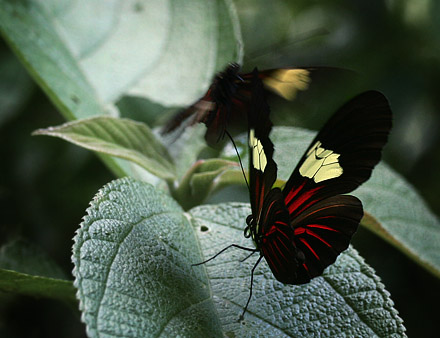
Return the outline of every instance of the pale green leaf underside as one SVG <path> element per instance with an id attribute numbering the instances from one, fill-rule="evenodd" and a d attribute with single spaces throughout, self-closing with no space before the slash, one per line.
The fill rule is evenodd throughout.
<path id="1" fill-rule="evenodd" d="M 95 92 L 86 79 L 80 69 L 77 62 L 72 56 L 70 52 L 58 35 L 53 25 L 51 16 L 34 1 L 2 1 L 0 8 L 0 28 L 3 35 L 17 54 L 31 74 L 57 106 L 66 118 L 73 119 L 86 117 L 104 113 L 101 103 L 96 98 Z"/>
<path id="2" fill-rule="evenodd" d="M 37 130 L 34 135 L 46 135 L 58 137 L 88 149 L 101 153 L 129 160 L 139 165 L 158 177 L 166 179 L 173 179 L 175 174 L 172 161 L 166 149 L 156 138 L 147 125 L 127 119 L 121 119 L 103 116 L 75 121 L 60 126 Z"/>
<path id="3" fill-rule="evenodd" d="M 214 73 L 232 61 L 241 61 L 241 39 L 237 16 L 231 0 L 196 1 L 176 0 L 139 0 L 45 1 L 31 0 L 27 1 L 3 1 L 0 10 L 0 27 L 4 37 L 8 41 L 38 82 L 68 119 L 76 119 L 101 114 L 111 110 L 116 113 L 114 104 L 125 95 L 144 97 L 167 106 L 186 105 L 195 100 L 207 87 Z"/>
<path id="4" fill-rule="evenodd" d="M 201 0 L 190 1 L 182 0 L 110 0 L 79 1 L 64 3 L 44 0 L 40 1 L 49 11 L 57 33 L 63 40 L 101 100 L 106 103 L 114 102 L 124 94 L 143 97 L 167 106 L 188 104 L 201 94 L 201 85 L 207 86 L 213 73 L 226 64 L 239 58 L 239 47 L 240 33 L 235 12 L 230 0 L 205 1 Z M 95 19 L 98 12 L 100 21 Z"/>
<path id="5" fill-rule="evenodd" d="M 380 224 L 383 230 L 382 235 L 394 245 L 412 258 L 417 257 L 417 261 L 436 275 L 440 277 L 440 223 L 438 219 L 427 207 L 423 200 L 417 193 L 413 187 L 385 164 L 380 163 L 374 170 L 371 178 L 352 194 L 361 199 L 365 210 L 373 216 Z M 278 177 L 286 181 L 315 135 L 315 133 L 297 128 L 274 128 L 271 137 L 275 145 L 275 153 L 274 158 L 279 167 Z"/>
<path id="6" fill-rule="evenodd" d="M 150 185 L 126 178 L 112 182 L 101 189 L 92 202 L 77 234 L 73 250 L 75 285 L 78 289 L 78 296 L 88 332 L 91 337 L 104 335 L 137 337 L 190 335 L 207 336 L 216 336 L 220 328 L 214 307 L 209 297 L 209 289 L 206 277 L 201 270 L 192 268 L 191 263 L 200 260 L 197 242 L 190 224 L 179 206 L 165 194 L 156 190 Z"/>
<path id="7" fill-rule="evenodd" d="M 250 272 L 257 257 L 250 258 L 244 262 L 239 261 L 247 256 L 248 252 L 237 249 L 231 249 L 199 269 L 206 269 L 211 284 L 212 294 L 224 332 L 228 337 L 253 337 L 257 336 L 282 337 L 403 337 L 405 330 L 389 296 L 380 280 L 354 249 L 350 248 L 339 257 L 336 263 L 325 270 L 324 275 L 313 279 L 311 283 L 300 286 L 285 285 L 276 281 L 264 259 L 255 271 L 253 294 L 244 322 L 238 324 L 237 320 L 249 295 Z M 203 206 L 195 208 L 190 211 L 193 226 L 198 235 L 205 258 L 209 258 L 230 244 L 234 243 L 252 248 L 252 241 L 243 237 L 246 216 L 250 213 L 249 205 L 236 203 L 213 206 Z"/>

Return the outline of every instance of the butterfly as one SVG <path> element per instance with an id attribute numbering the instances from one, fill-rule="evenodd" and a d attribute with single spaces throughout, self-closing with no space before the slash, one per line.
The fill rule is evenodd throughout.
<path id="1" fill-rule="evenodd" d="M 225 70 L 217 74 L 206 93 L 192 105 L 180 111 L 165 124 L 161 131 L 163 135 L 176 131 L 185 120 L 189 119 L 188 125 L 193 125 L 197 123 L 204 123 L 207 127 L 205 138 L 210 145 L 214 145 L 223 138 L 228 129 L 236 129 L 240 131 L 242 126 L 246 126 L 247 111 L 251 95 L 251 85 L 252 73 L 240 73 L 240 66 L 236 63 L 230 63 Z M 336 70 L 336 68 L 322 67 L 308 68 L 287 68 L 271 69 L 258 72 L 258 76 L 263 82 L 265 88 L 288 100 L 293 100 L 299 92 L 307 90 L 311 82 L 321 74 L 329 70 Z"/>
<path id="2" fill-rule="evenodd" d="M 257 71 L 254 69 L 252 96 L 248 116 L 249 173 L 249 186 L 251 213 L 247 218 L 244 236 L 253 240 L 256 248 L 248 248 L 235 244 L 231 244 L 209 259 L 196 265 L 206 263 L 231 247 L 235 247 L 252 252 L 246 259 L 258 251 L 260 255 L 251 271 L 251 284 L 249 297 L 240 318 L 244 316 L 252 296 L 254 271 L 264 257 L 276 279 L 282 283 L 296 285 L 308 283 L 313 278 L 321 275 L 326 267 L 334 263 L 339 254 L 348 248 L 350 241 L 358 226 L 363 215 L 362 202 L 357 198 L 347 194 L 369 179 L 373 169 L 380 160 L 382 149 L 386 143 L 392 124 L 392 114 L 387 99 L 378 91 L 367 91 L 355 97 L 338 109 L 322 128 L 305 152 L 282 189 L 273 186 L 277 178 L 277 166 L 273 158 L 274 146 L 269 137 L 272 127 L 270 116 L 270 109 L 265 99 L 265 92 Z"/>
<path id="3" fill-rule="evenodd" d="M 273 158 L 274 147 L 269 137 L 271 126 L 269 115 L 269 107 L 265 101 L 262 86 L 256 80 L 253 91 L 251 109 L 248 115 L 249 171 L 249 189 L 252 213 L 246 219 L 245 237 L 250 237 L 254 241 L 255 249 L 260 255 L 251 272 L 251 292 L 242 315 L 246 312 L 252 293 L 253 274 L 256 267 L 264 257 L 276 279 L 285 284 L 303 284 L 322 274 L 325 268 L 334 263 L 338 255 L 347 248 L 363 215 L 362 202 L 356 197 L 344 194 L 351 192 L 369 178 L 375 165 L 380 161 L 382 148 L 386 144 L 392 124 L 392 113 L 386 98 L 378 91 L 367 91 L 350 100 L 331 117 L 311 143 L 282 189 L 272 187 L 277 177 L 277 166 Z"/>

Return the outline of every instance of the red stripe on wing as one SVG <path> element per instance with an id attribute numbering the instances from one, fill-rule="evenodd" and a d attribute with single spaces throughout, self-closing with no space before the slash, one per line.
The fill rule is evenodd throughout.
<path id="1" fill-rule="evenodd" d="M 310 251 L 318 260 L 320 260 L 319 256 L 317 254 L 314 250 L 304 238 L 299 238 L 299 239 Z"/>
<path id="2" fill-rule="evenodd" d="M 274 263 L 273 259 L 271 258 L 275 255 L 271 254 L 269 254 L 267 245 L 262 248 L 263 255 L 268 263 L 271 269 L 275 276 L 276 275 L 279 273 L 278 268 Z"/>
<path id="3" fill-rule="evenodd" d="M 328 242 L 323 239 L 323 238 L 312 231 L 308 230 L 306 230 L 306 233 L 309 235 L 313 236 L 318 239 L 322 242 L 329 247 L 332 247 Z"/>
<path id="4" fill-rule="evenodd" d="M 309 225 L 308 226 L 308 227 L 315 228 L 337 232 L 339 232 L 339 231 L 335 229 L 328 226 L 321 225 L 317 224 L 311 224 Z M 329 216 L 327 217 L 323 217 L 320 219 L 326 218 L 326 219 L 330 218 L 334 218 L 333 216 Z"/>
<path id="5" fill-rule="evenodd" d="M 314 228 L 331 231 L 336 232 L 341 232 L 329 226 L 328 226 L 317 224 L 311 224 L 306 226 L 308 228 Z M 302 234 L 307 231 L 304 227 L 299 227 L 294 229 L 294 233 L 296 236 Z M 335 218 L 330 216 L 326 218 Z"/>
<path id="6" fill-rule="evenodd" d="M 287 193 L 289 194 L 285 197 L 285 204 L 288 205 L 291 201 L 298 193 L 304 186 L 306 183 L 306 181 L 303 181 L 301 185 L 294 189 L 293 189 Z"/>
<path id="7" fill-rule="evenodd" d="M 308 180 L 304 180 L 298 187 L 293 189 L 289 192 L 285 198 L 285 203 L 288 209 L 291 218 L 293 218 L 300 214 L 309 207 L 319 201 L 316 199 L 312 199 L 315 194 L 322 188 L 322 186 L 318 186 L 308 190 L 303 191 L 306 184 Z"/>

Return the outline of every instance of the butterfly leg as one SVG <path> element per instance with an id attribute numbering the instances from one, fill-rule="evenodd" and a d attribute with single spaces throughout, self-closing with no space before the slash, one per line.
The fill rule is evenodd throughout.
<path id="1" fill-rule="evenodd" d="M 251 271 L 251 281 L 250 292 L 249 297 L 242 313 L 240 317 L 239 318 L 239 322 L 243 320 L 244 319 L 244 315 L 247 309 L 247 308 L 252 296 L 253 282 L 254 275 L 254 271 L 260 262 L 263 257 L 263 255 L 260 255 L 260 256 L 254 265 Z"/>
<path id="2" fill-rule="evenodd" d="M 253 255 L 254 253 L 260 251 L 256 249 L 255 248 L 253 252 L 252 252 L 243 259 L 239 261 L 242 262 L 244 262 L 245 261 Z"/>
<path id="3" fill-rule="evenodd" d="M 232 247 L 233 247 L 248 251 L 254 251 L 256 250 L 252 248 L 248 248 L 235 244 L 231 244 L 223 249 L 219 252 L 210 258 L 206 260 L 199 263 L 193 264 L 192 265 L 192 266 L 196 266 L 204 264 L 212 260 L 224 252 L 228 249 Z"/>

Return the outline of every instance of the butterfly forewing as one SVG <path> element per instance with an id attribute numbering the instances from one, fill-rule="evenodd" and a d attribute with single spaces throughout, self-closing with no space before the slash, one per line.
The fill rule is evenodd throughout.
<path id="1" fill-rule="evenodd" d="M 297 96 L 298 92 L 308 90 L 311 80 L 311 75 L 314 69 L 310 68 L 281 68 L 279 69 L 270 69 L 259 72 L 259 77 L 263 82 L 266 89 L 288 100 L 293 100 Z M 247 80 L 250 74 L 246 74 L 242 75 L 243 80 Z"/>
<path id="2" fill-rule="evenodd" d="M 320 275 L 327 266 L 333 263 L 338 255 L 347 248 L 363 214 L 362 206 L 359 200 L 352 196 L 344 196 L 339 194 L 351 192 L 370 177 L 373 168 L 379 162 L 382 149 L 387 140 L 391 125 L 391 111 L 385 97 L 378 92 L 368 91 L 354 98 L 337 111 L 323 127 L 306 151 L 283 189 L 284 200 L 293 227 L 296 247 L 304 254 L 305 260 L 298 270 L 296 284 L 306 283 L 312 278 Z"/>
<path id="3" fill-rule="evenodd" d="M 201 122 L 208 127 L 204 138 L 212 147 L 224 137 L 226 129 L 232 135 L 246 130 L 246 122 L 253 90 L 252 80 L 254 72 L 246 73 L 240 73 L 240 66 L 234 62 L 227 66 L 225 70 L 217 74 L 205 95 L 189 107 L 180 111 L 166 123 L 161 132 L 164 135 L 178 130 L 182 132 L 185 127 Z M 269 69 L 257 73 L 258 78 L 263 81 L 265 92 L 271 92 L 285 99 L 290 100 L 296 99 L 299 93 L 308 92 L 310 88 L 323 86 L 322 79 L 327 79 L 327 82 L 332 82 L 335 77 L 339 78 L 346 73 L 353 73 L 342 69 L 327 67 L 305 67 L 303 68 L 289 68 Z"/>
<path id="4" fill-rule="evenodd" d="M 287 182 L 283 190 L 286 204 L 292 219 L 315 203 L 327 197 L 350 192 L 356 188 L 370 177 L 372 170 L 381 158 L 381 151 L 387 140 L 392 123 L 391 111 L 386 99 L 380 92 L 370 91 L 357 96 L 342 107 L 333 115 L 314 139 Z"/>
<path id="5" fill-rule="evenodd" d="M 295 246 L 294 240 L 294 230 L 290 223 L 290 216 L 285 206 L 283 194 L 279 188 L 272 189 L 277 173 L 277 168 L 273 158 L 274 147 L 269 137 L 272 125 L 269 118 L 270 111 L 265 99 L 265 94 L 261 81 L 258 77 L 258 72 L 254 72 L 251 107 L 248 119 L 249 127 L 248 137 L 250 154 L 249 169 L 249 179 L 252 214 L 251 234 L 258 249 L 265 258 L 275 277 L 281 282 L 290 283 L 296 279 L 296 273 L 298 266 L 304 261 Z"/>
<path id="6" fill-rule="evenodd" d="M 253 216 L 257 222 L 263 206 L 264 197 L 269 193 L 277 177 L 277 166 L 273 159 L 274 146 L 269 137 L 269 134 L 271 130 L 272 124 L 269 118 L 270 109 L 266 102 L 263 86 L 258 77 L 258 72 L 254 70 L 253 88 L 250 112 L 248 115 L 248 126 L 249 130 L 248 135 L 249 154 L 250 158 L 249 163 L 249 179 L 250 197 Z"/>

